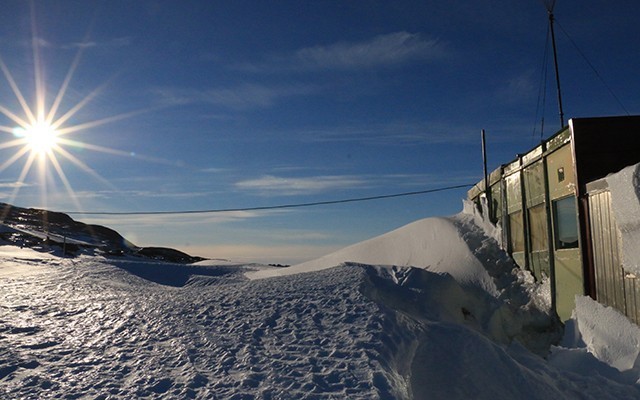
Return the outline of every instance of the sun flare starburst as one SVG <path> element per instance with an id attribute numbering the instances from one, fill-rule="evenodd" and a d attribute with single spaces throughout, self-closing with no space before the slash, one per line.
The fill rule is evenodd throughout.
<path id="1" fill-rule="evenodd" d="M 49 153 L 56 148 L 58 141 L 58 131 L 49 123 L 45 121 L 36 121 L 34 125 L 29 125 L 25 128 L 19 127 L 14 128 L 13 134 L 18 138 L 22 138 L 31 151 L 41 155 L 45 153 Z"/>
<path id="2" fill-rule="evenodd" d="M 0 131 L 13 135 L 10 139 L 0 143 L 0 150 L 16 148 L 15 153 L 0 165 L 1 173 L 22 158 L 27 157 L 10 198 L 11 203 L 15 200 L 21 187 L 25 186 L 25 180 L 34 165 L 38 166 L 41 191 L 41 201 L 45 207 L 47 203 L 46 189 L 53 176 L 51 172 L 51 167 L 65 187 L 76 207 L 80 207 L 72 187 L 63 170 L 59 158 L 64 158 L 104 182 L 107 182 L 86 164 L 68 151 L 64 147 L 77 146 L 84 147 L 85 143 L 65 138 L 67 134 L 106 123 L 104 119 L 73 126 L 63 126 L 66 122 L 96 95 L 95 90 L 61 116 L 57 115 L 69 83 L 79 59 L 78 54 L 52 104 L 47 107 L 47 95 L 44 84 L 42 66 L 39 55 L 38 42 L 34 39 L 33 46 L 34 57 L 35 99 L 35 106 L 30 106 L 3 59 L 0 56 L 0 67 L 20 106 L 22 112 L 14 112 L 0 103 L 0 111 L 14 126 L 0 126 Z M 97 146 L 88 146 L 93 150 L 118 153 L 117 151 Z"/>
<path id="3" fill-rule="evenodd" d="M 82 211 L 79 201 L 63 168 L 63 162 L 78 168 L 111 189 L 118 190 L 111 183 L 74 154 L 75 150 L 80 150 L 80 154 L 86 155 L 86 150 L 163 164 L 175 165 L 173 161 L 160 159 L 141 155 L 137 152 L 119 150 L 80 140 L 73 136 L 100 126 L 129 118 L 166 107 L 162 105 L 140 108 L 109 116 L 83 120 L 79 112 L 107 87 L 107 83 L 98 86 L 76 102 L 65 105 L 65 96 L 85 50 L 92 46 L 77 46 L 77 51 L 55 95 L 47 92 L 47 88 L 52 86 L 50 82 L 46 82 L 41 52 L 69 48 L 63 45 L 54 46 L 39 35 L 35 15 L 36 2 L 30 2 L 31 16 L 31 45 L 33 65 L 33 82 L 22 87 L 34 87 L 33 97 L 25 97 L 8 66 L 0 53 L 0 68 L 11 91 L 1 91 L 0 94 L 12 92 L 16 99 L 0 97 L 0 175 L 23 158 L 25 162 L 19 171 L 17 179 L 7 185 L 14 188 L 10 196 L 0 193 L 0 198 L 8 198 L 10 203 L 14 202 L 21 188 L 32 186 L 40 186 L 40 206 L 47 208 L 47 190 L 61 182 L 78 211 Z M 33 183 L 25 181 L 34 168 L 38 174 L 38 179 Z M 91 42 L 88 32 L 83 42 Z M 22 68 L 22 64 L 17 64 L 12 68 Z M 4 219 L 0 213 L 0 222 Z"/>
<path id="4" fill-rule="evenodd" d="M 38 186 L 40 186 L 41 202 L 43 207 L 47 206 L 47 188 L 57 180 L 62 183 L 77 209 L 82 210 L 77 197 L 63 169 L 61 161 L 67 161 L 112 188 L 115 187 L 71 152 L 74 148 L 130 157 L 132 153 L 80 141 L 69 136 L 92 128 L 139 114 L 149 110 L 139 110 L 75 124 L 69 124 L 72 118 L 100 93 L 106 85 L 99 86 L 79 101 L 71 105 L 65 111 L 64 98 L 85 47 L 81 46 L 75 56 L 55 96 L 47 95 L 44 68 L 40 53 L 42 42 L 37 33 L 36 24 L 32 14 L 32 30 L 33 80 L 35 91 L 32 103 L 27 100 L 13 76 L 8 65 L 0 54 L 0 68 L 19 105 L 19 111 L 12 110 L 8 105 L 0 104 L 0 114 L 8 123 L 0 124 L 0 151 L 6 152 L 15 149 L 13 153 L 0 160 L 0 174 L 23 158 L 25 160 L 14 186 L 13 192 L 9 197 L 9 202 L 14 202 L 21 187 L 29 186 L 25 181 L 35 165 L 39 173 Z M 1 101 L 12 100 L 6 98 Z"/>

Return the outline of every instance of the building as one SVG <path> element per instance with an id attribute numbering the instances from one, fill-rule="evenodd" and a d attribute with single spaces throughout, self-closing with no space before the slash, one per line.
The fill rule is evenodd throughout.
<path id="1" fill-rule="evenodd" d="M 568 319 L 574 307 L 575 295 L 588 295 L 605 304 L 615 307 L 637 323 L 640 322 L 640 291 L 634 275 L 625 273 L 620 261 L 616 221 L 611 211 L 610 197 L 603 177 L 640 162 L 640 116 L 623 117 L 575 118 L 570 120 L 567 126 L 539 145 L 507 164 L 502 165 L 488 176 L 489 190 L 485 190 L 485 180 L 475 185 L 468 193 L 468 198 L 479 204 L 482 197 L 488 198 L 490 218 L 503 226 L 503 247 L 521 267 L 530 270 L 537 279 L 550 277 L 553 306 L 562 320 Z"/>

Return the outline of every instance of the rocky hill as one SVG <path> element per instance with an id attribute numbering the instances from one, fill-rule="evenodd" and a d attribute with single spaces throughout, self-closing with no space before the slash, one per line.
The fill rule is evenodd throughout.
<path id="1" fill-rule="evenodd" d="M 0 241 L 22 247 L 28 247 L 41 251 L 58 251 L 67 256 L 75 256 L 83 249 L 94 249 L 98 252 L 111 255 L 132 255 L 159 260 L 165 260 L 170 262 L 189 263 L 204 260 L 200 257 L 195 257 L 174 249 L 155 247 L 140 247 L 135 245 L 114 230 L 104 226 L 87 224 L 75 220 L 65 213 L 55 212 L 41 209 L 17 207 L 9 204 L 0 202 Z"/>

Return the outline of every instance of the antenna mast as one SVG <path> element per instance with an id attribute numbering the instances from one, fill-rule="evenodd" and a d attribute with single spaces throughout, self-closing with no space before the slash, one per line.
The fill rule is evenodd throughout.
<path id="1" fill-rule="evenodd" d="M 560 82 L 558 63 L 556 44 L 554 29 L 554 18 L 553 9 L 555 5 L 555 0 L 549 2 L 545 2 L 546 7 L 549 15 L 549 23 L 552 43 L 554 62 L 556 81 L 557 92 L 559 112 L 560 119 L 561 125 L 561 130 L 564 126 L 564 115 L 562 103 L 561 87 Z"/>

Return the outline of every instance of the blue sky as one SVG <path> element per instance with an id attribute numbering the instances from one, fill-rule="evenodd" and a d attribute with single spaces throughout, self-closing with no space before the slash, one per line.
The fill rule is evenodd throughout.
<path id="1" fill-rule="evenodd" d="M 29 152 L 0 171 L 0 201 L 61 211 L 98 211 L 121 212 L 243 208 L 371 196 L 433 189 L 479 181 L 482 173 L 480 130 L 487 130 L 490 170 L 559 130 L 552 64 L 544 62 L 548 19 L 543 1 L 223 1 L 38 1 L 33 8 L 25 1 L 5 2 L 0 20 L 0 55 L 8 73 L 0 80 L 0 106 L 24 119 L 24 112 L 10 83 L 11 78 L 31 109 L 36 109 L 36 65 L 40 65 L 45 108 L 50 110 L 61 88 L 66 88 L 55 117 L 73 111 L 60 127 L 80 127 L 61 136 L 76 143 L 57 143 L 67 153 L 55 155 L 64 179 L 49 159 L 40 172 L 38 163 L 20 180 Z M 292 263 L 316 257 L 425 217 L 450 215 L 461 211 L 465 188 L 436 194 L 298 209 L 186 215 L 128 216 L 73 215 L 78 220 L 112 226 L 136 244 L 170 246 L 198 255 L 252 261 Z M 640 114 L 638 1 L 557 1 L 554 12 L 566 117 Z M 0 116 L 0 145 L 16 139 L 11 130 L 17 123 L 5 114 Z M 0 160 L 5 164 L 21 147 L 0 148 Z"/>

